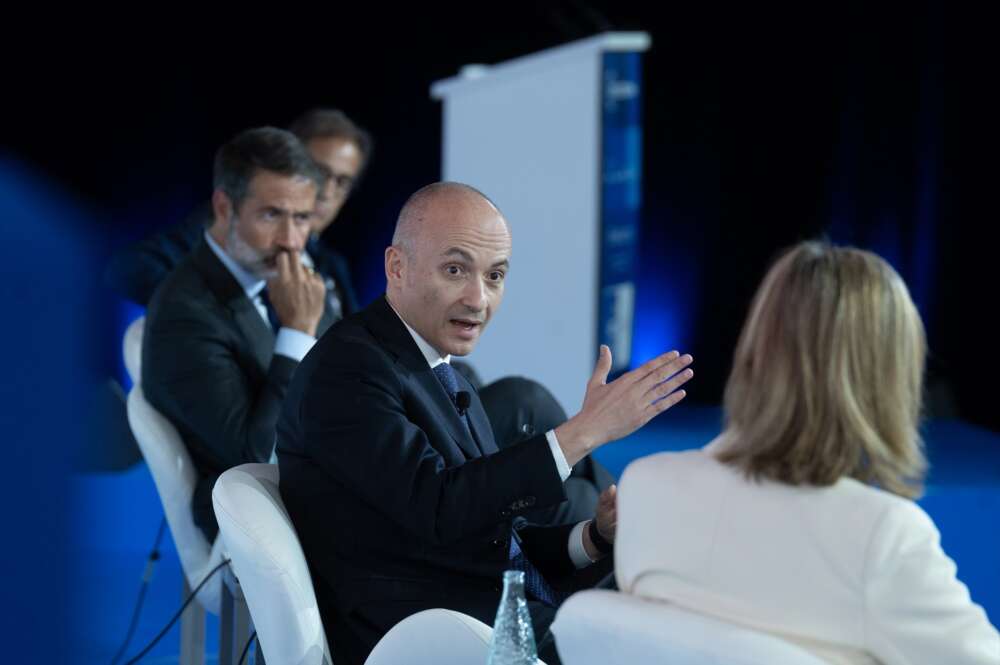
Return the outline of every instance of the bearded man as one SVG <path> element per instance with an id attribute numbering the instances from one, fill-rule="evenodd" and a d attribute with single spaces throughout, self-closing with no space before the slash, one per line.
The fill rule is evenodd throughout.
<path id="1" fill-rule="evenodd" d="M 218 530 L 211 502 L 211 490 L 219 473 L 245 462 L 267 462 L 273 456 L 276 421 L 293 372 L 319 336 L 335 319 L 323 280 L 301 261 L 316 213 L 317 199 L 328 178 L 296 136 L 285 130 L 267 127 L 244 131 L 218 150 L 214 163 L 213 223 L 197 246 L 157 289 L 147 309 L 143 346 L 142 383 L 148 401 L 178 429 L 200 477 L 191 503 L 195 522 L 212 543 Z"/>

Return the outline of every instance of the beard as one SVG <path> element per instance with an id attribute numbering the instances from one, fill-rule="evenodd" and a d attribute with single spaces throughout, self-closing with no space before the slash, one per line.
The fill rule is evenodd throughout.
<path id="1" fill-rule="evenodd" d="M 244 240 L 237 231 L 239 220 L 234 214 L 230 220 L 226 243 L 226 250 L 232 259 L 245 270 L 259 279 L 269 280 L 277 275 L 276 260 L 277 252 L 264 252 L 253 247 Z"/>

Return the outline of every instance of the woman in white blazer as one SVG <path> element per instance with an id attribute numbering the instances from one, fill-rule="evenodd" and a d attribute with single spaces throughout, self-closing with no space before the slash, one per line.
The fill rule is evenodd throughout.
<path id="1" fill-rule="evenodd" d="M 942 550 L 933 521 L 915 504 L 926 465 L 918 432 L 925 350 L 924 328 L 902 280 L 884 260 L 869 252 L 810 241 L 790 249 L 772 267 L 757 293 L 740 338 L 725 393 L 725 431 L 702 450 L 652 455 L 628 466 L 619 485 L 616 547 L 616 579 L 621 591 L 659 600 L 787 638 L 831 663 L 1000 665 L 1000 636 L 956 576 L 956 566 Z"/>

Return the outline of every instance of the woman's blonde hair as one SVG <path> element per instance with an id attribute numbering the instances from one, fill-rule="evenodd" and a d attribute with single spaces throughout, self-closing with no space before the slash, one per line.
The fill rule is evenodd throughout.
<path id="1" fill-rule="evenodd" d="M 755 297 L 735 351 L 733 367 L 724 394 L 727 442 L 717 458 L 742 469 L 753 478 L 764 477 L 789 484 L 830 485 L 846 475 L 903 496 L 914 497 L 920 493 L 926 462 L 918 430 L 926 343 L 923 326 L 903 281 L 888 263 L 871 252 L 819 242 L 804 242 L 785 252 L 770 269 Z"/>

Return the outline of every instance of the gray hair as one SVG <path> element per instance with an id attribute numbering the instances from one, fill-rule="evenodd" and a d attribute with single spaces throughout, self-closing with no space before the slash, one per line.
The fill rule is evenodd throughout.
<path id="1" fill-rule="evenodd" d="M 250 182 L 259 171 L 268 171 L 287 176 L 300 176 L 314 181 L 318 192 L 324 187 L 327 176 L 295 135 L 288 131 L 272 127 L 260 127 L 241 132 L 217 151 L 214 164 L 214 187 L 224 192 L 233 204 L 234 208 L 238 208 L 248 194 Z"/>

